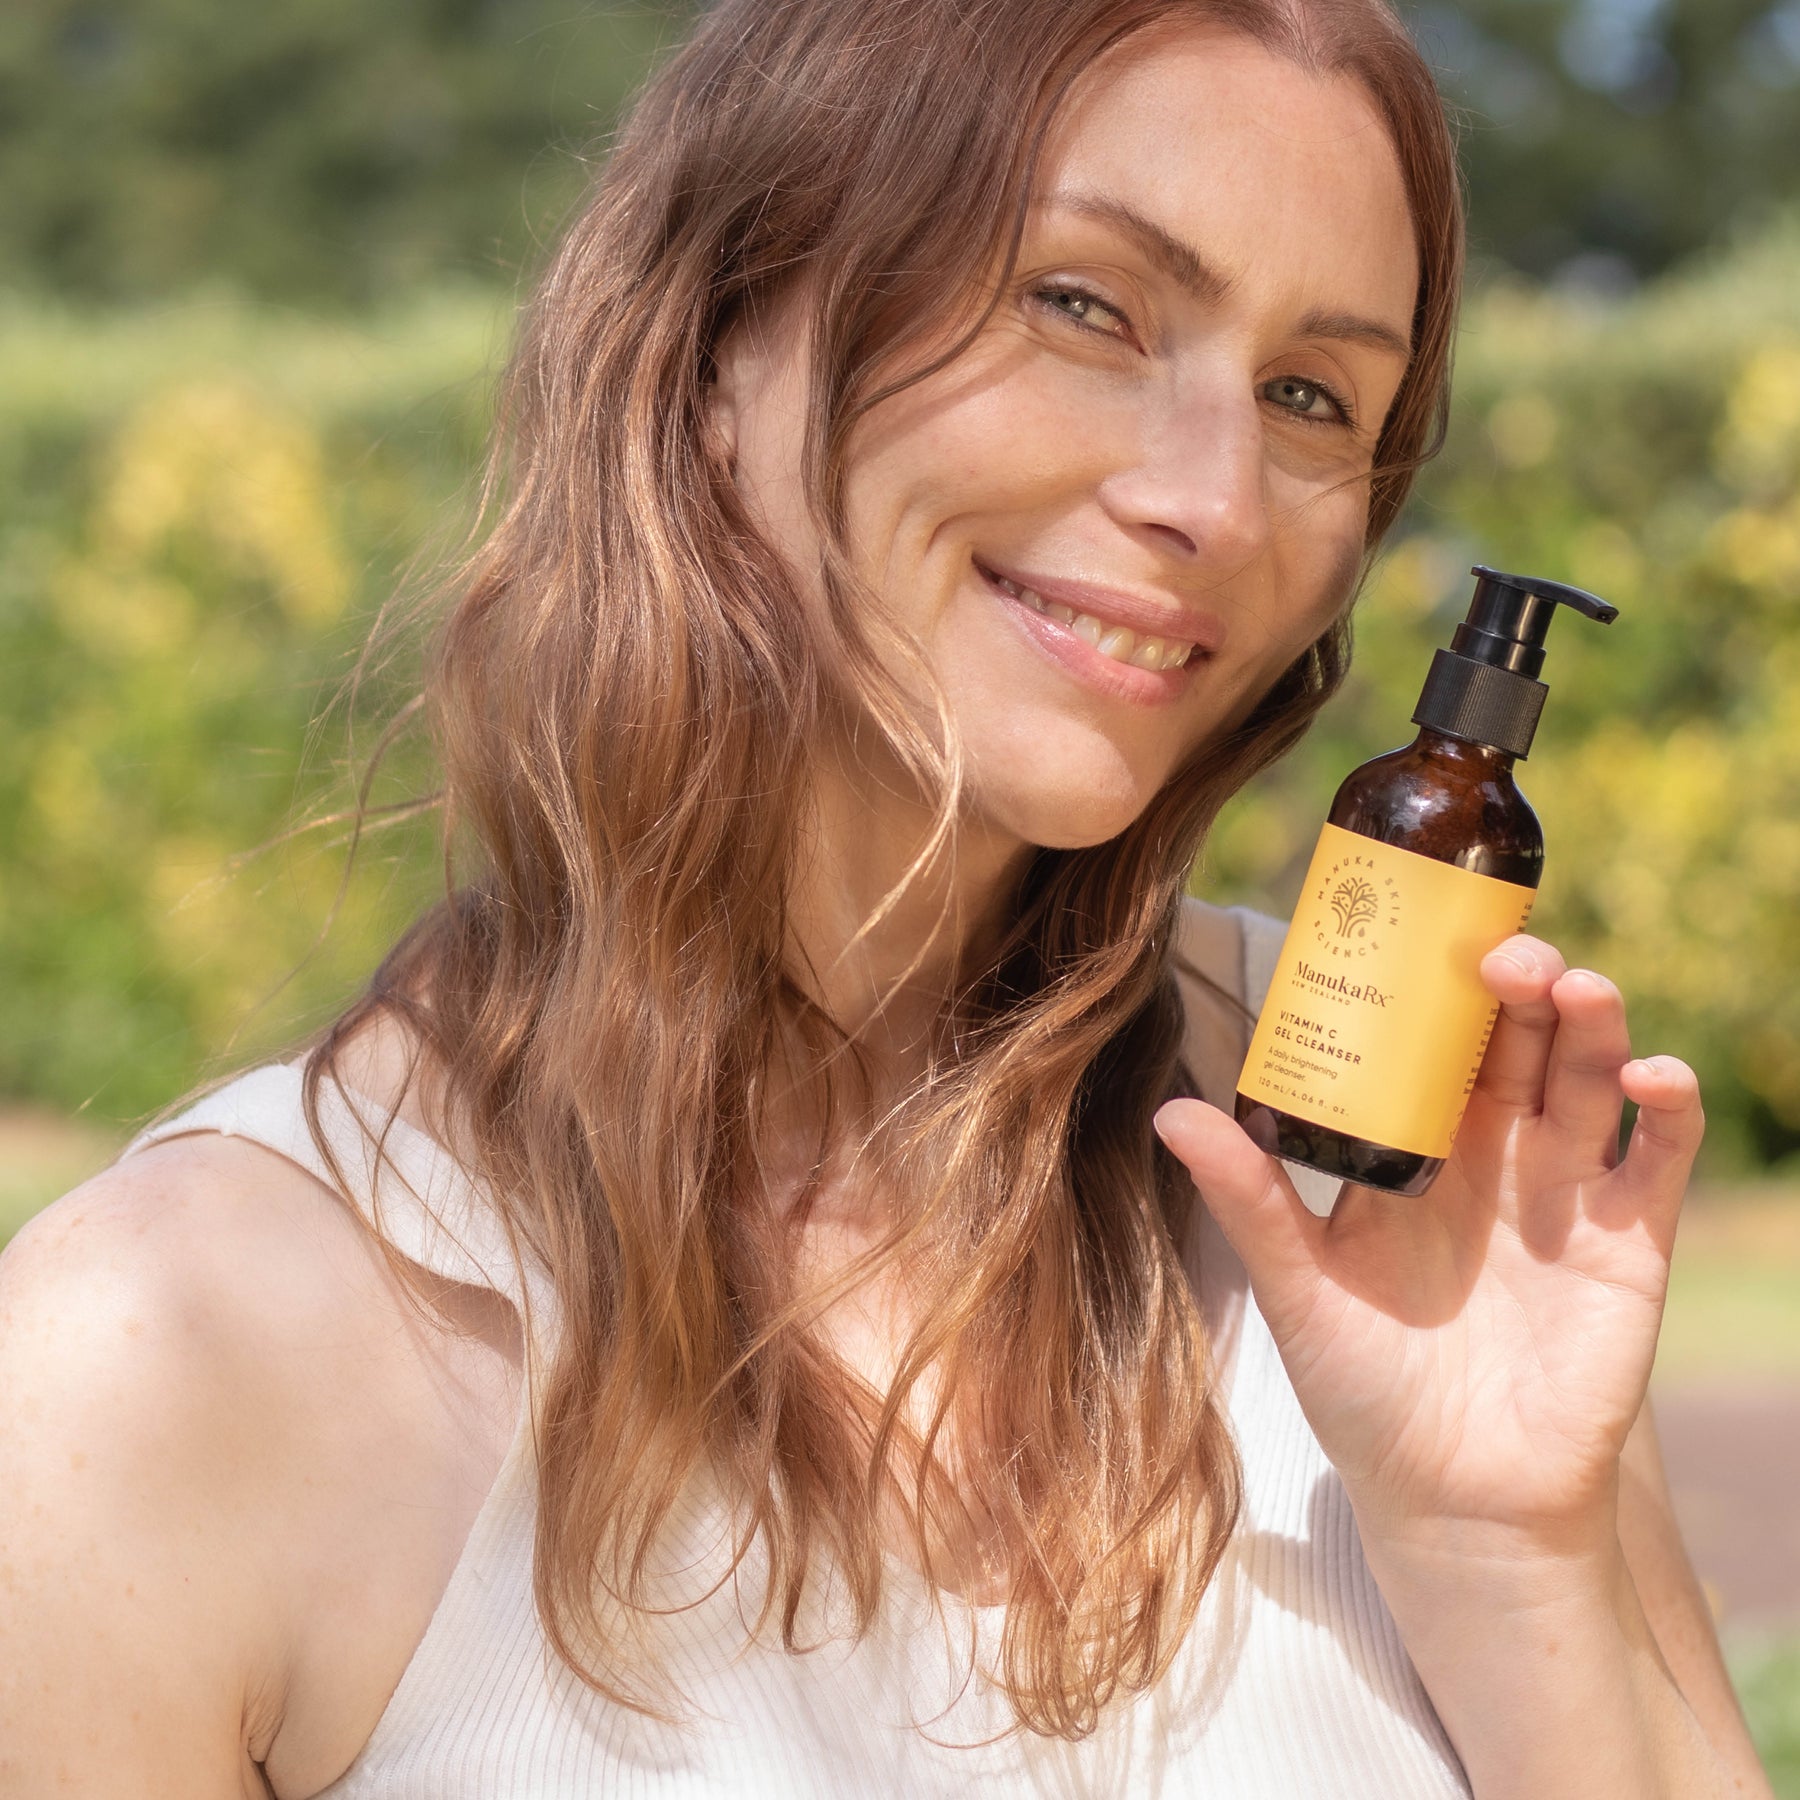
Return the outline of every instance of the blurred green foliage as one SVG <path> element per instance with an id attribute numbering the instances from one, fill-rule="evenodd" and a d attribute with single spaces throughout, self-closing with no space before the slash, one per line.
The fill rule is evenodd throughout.
<path id="1" fill-rule="evenodd" d="M 480 451 L 499 316 L 490 294 L 440 297 L 352 327 L 218 303 L 99 318 L 43 308 L 0 308 L 0 932 L 0 1091 L 118 1120 L 162 1103 L 222 1057 L 250 1055 L 339 1004 L 432 887 L 430 829 L 388 834 L 367 846 L 345 902 L 345 925 L 319 942 L 343 871 L 342 832 L 322 828 L 276 844 L 284 829 L 345 803 L 343 713 L 323 716 L 353 668 L 376 607 L 452 505 Z M 392 773 L 397 790 L 426 791 L 430 773 L 403 761 Z M 392 706 L 394 671 L 366 695 L 373 712 Z"/>
<path id="2" fill-rule="evenodd" d="M 111 301 L 184 293 L 200 280 L 285 302 L 361 304 L 444 274 L 506 282 L 551 235 L 584 181 L 583 155 L 603 144 L 627 95 L 698 10 L 695 0 L 384 0 L 287 0 L 280 6 L 232 5 L 229 0 L 35 0 L 0 10 L 0 268 L 11 286 Z M 1747 217 L 1800 196 L 1800 0 L 1399 0 L 1462 119 L 1476 251 L 1518 271 L 1601 282 L 1655 273 Z"/>
<path id="3" fill-rule="evenodd" d="M 288 302 L 358 304 L 444 273 L 496 282 L 517 270 L 582 190 L 582 153 L 600 142 L 661 45 L 680 33 L 687 9 L 622 0 L 599 6 L 528 0 L 294 0 L 267 7 L 220 0 L 37 0 L 0 11 L 0 267 L 12 285 L 112 301 L 184 292 L 201 280 Z"/>
<path id="4" fill-rule="evenodd" d="M 251 1055 L 341 1002 L 437 881 L 429 821 L 366 845 L 339 921 L 316 949 L 344 862 L 340 834 L 325 829 L 257 853 L 290 824 L 346 800 L 342 715 L 321 718 L 406 562 L 468 495 L 507 319 L 489 292 L 439 292 L 399 309 L 334 323 L 226 301 L 92 315 L 24 302 L 0 311 L 0 922 L 0 1092 L 123 1118 L 172 1096 L 217 1057 Z M 1472 560 L 1573 579 L 1617 600 L 1624 616 L 1608 631 L 1566 618 L 1551 639 L 1551 706 L 1522 781 L 1545 819 L 1550 863 L 1535 923 L 1571 955 L 1614 973 L 1631 999 L 1639 1046 L 1682 1053 L 1702 1070 L 1717 1168 L 1769 1164 L 1800 1144 L 1800 363 L 1800 230 L 1783 225 L 1609 307 L 1503 283 L 1476 297 L 1467 315 L 1453 435 L 1360 606 L 1358 661 L 1348 689 L 1296 753 L 1226 811 L 1196 879 L 1200 891 L 1285 912 L 1336 781 L 1363 757 L 1401 741 L 1430 652 L 1462 613 Z M 386 796 L 428 790 L 430 771 L 403 758 Z M 365 697 L 376 718 L 406 689 L 398 667 Z"/>

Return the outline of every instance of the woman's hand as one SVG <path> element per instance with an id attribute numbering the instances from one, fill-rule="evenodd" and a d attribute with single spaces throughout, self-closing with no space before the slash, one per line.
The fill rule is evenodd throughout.
<path id="1" fill-rule="evenodd" d="M 1241 1258 L 1299 1400 L 1354 1506 L 1368 1563 L 1476 1793 L 1483 1800 L 1767 1794 L 1736 1729 L 1723 1752 L 1707 1735 L 1664 1664 L 1619 1543 L 1616 1506 L 1620 1452 L 1644 1401 L 1658 1333 L 1680 1203 L 1703 1123 L 1694 1074 L 1672 1056 L 1631 1061 L 1622 1001 L 1610 981 L 1565 966 L 1548 944 L 1519 935 L 1488 955 L 1481 972 L 1502 1008 L 1451 1157 L 1427 1194 L 1410 1200 L 1350 1186 L 1328 1220 L 1306 1209 L 1286 1175 L 1226 1114 L 1193 1099 L 1170 1102 L 1155 1119 Z M 1616 1153 L 1623 1100 L 1640 1108 L 1626 1156 Z"/>
<path id="2" fill-rule="evenodd" d="M 1632 1061 L 1620 993 L 1600 975 L 1568 970 L 1550 945 L 1519 935 L 1489 954 L 1481 973 L 1502 1008 L 1452 1154 L 1429 1193 L 1409 1200 L 1350 1186 L 1328 1220 L 1309 1213 L 1282 1170 L 1226 1114 L 1195 1100 L 1172 1101 L 1156 1115 L 1157 1130 L 1189 1169 L 1244 1266 L 1300 1402 L 1354 1503 L 1366 1542 L 1489 1527 L 1549 1546 L 1610 1537 L 1619 1452 L 1644 1400 L 1657 1339 L 1679 1206 L 1704 1124 L 1694 1074 L 1672 1056 Z M 1640 1107 L 1628 1151 L 1616 1154 L 1623 1099 Z"/>

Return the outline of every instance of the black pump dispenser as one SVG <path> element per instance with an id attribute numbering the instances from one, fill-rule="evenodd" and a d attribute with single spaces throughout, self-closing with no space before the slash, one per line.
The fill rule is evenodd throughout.
<path id="1" fill-rule="evenodd" d="M 1567 605 L 1599 623 L 1609 624 L 1619 615 L 1616 607 L 1584 590 L 1540 578 L 1504 573 L 1478 564 L 1471 569 L 1478 580 L 1466 620 L 1456 628 L 1450 648 L 1437 651 L 1412 721 L 1456 738 L 1496 748 L 1522 758 L 1528 754 L 1548 690 L 1536 677 L 1543 664 L 1546 634 L 1558 605 Z"/>

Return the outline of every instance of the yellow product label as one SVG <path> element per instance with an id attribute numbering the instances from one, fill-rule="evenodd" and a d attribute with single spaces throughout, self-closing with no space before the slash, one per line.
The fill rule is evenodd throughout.
<path id="1" fill-rule="evenodd" d="M 1524 926 L 1535 891 L 1481 875 L 1326 824 L 1321 835 L 1256 1028 L 1238 1088 L 1245 1096 L 1300 1118 L 1381 1145 L 1438 1158 L 1447 1155 L 1467 1102 L 1498 1008 L 1477 973 L 1482 956 Z"/>

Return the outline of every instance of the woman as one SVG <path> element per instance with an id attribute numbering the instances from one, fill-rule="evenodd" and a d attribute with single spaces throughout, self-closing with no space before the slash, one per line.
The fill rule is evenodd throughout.
<path id="1" fill-rule="evenodd" d="M 303 1062 L 255 1071 L 169 1122 L 27 1230 L 6 1261 L 6 1791 L 200 1796 L 698 1794 L 1700 1795 L 1765 1791 L 1669 1513 L 1644 1398 L 1680 1193 L 1701 1129 L 1692 1076 L 1670 1057 L 1630 1062 L 1617 990 L 1519 937 L 1485 965 L 1504 1010 L 1454 1160 L 1423 1203 L 1348 1191 L 1324 1221 L 1210 1101 L 1228 1101 L 1269 922 L 1182 903 L 1186 875 L 1220 802 L 1297 737 L 1345 668 L 1348 603 L 1441 420 L 1461 247 L 1453 158 L 1429 76 L 1379 0 L 726 1 L 651 86 L 528 313 L 492 470 L 498 519 L 459 581 L 427 685 L 443 763 L 452 888 Z M 1630 1152 L 1612 1167 L 1621 1097 L 1641 1108 Z"/>

